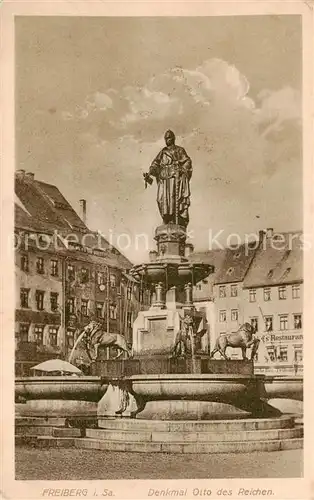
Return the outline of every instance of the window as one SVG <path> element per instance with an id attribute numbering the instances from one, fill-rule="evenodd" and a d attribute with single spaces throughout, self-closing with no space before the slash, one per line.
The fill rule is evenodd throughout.
<path id="1" fill-rule="evenodd" d="M 279 362 L 284 362 L 288 361 L 288 350 L 286 346 L 279 346 L 279 353 L 277 358 Z"/>
<path id="2" fill-rule="evenodd" d="M 52 259 L 50 265 L 51 263 L 51 276 L 58 276 L 58 261 L 54 259 Z"/>
<path id="3" fill-rule="evenodd" d="M 96 317 L 98 318 L 102 318 L 103 316 L 103 309 L 104 303 L 102 302 L 96 302 Z"/>
<path id="4" fill-rule="evenodd" d="M 127 327 L 130 328 L 132 327 L 132 312 L 128 312 L 127 315 Z"/>
<path id="5" fill-rule="evenodd" d="M 127 286 L 127 300 L 131 300 L 132 296 L 132 288 L 131 286 Z"/>
<path id="6" fill-rule="evenodd" d="M 35 325 L 34 334 L 36 344 L 43 345 L 43 333 L 44 327 L 41 325 Z"/>
<path id="7" fill-rule="evenodd" d="M 202 289 L 202 283 L 201 282 L 196 285 L 196 290 L 201 291 Z"/>
<path id="8" fill-rule="evenodd" d="M 18 340 L 21 342 L 28 342 L 28 336 L 29 328 L 29 324 L 21 323 L 20 322 L 19 329 Z"/>
<path id="9" fill-rule="evenodd" d="M 256 289 L 250 289 L 249 292 L 249 301 L 251 302 L 255 302 L 256 300 Z"/>
<path id="10" fill-rule="evenodd" d="M 278 289 L 278 295 L 280 300 L 285 300 L 286 298 L 286 286 L 280 286 Z"/>
<path id="11" fill-rule="evenodd" d="M 267 277 L 269 279 L 273 277 L 273 273 L 274 271 L 272 269 L 268 272 Z"/>
<path id="12" fill-rule="evenodd" d="M 67 345 L 69 348 L 73 348 L 74 344 L 74 332 L 72 331 L 67 331 Z"/>
<path id="13" fill-rule="evenodd" d="M 110 304 L 109 309 L 110 319 L 117 319 L 117 305 L 113 304 Z"/>
<path id="14" fill-rule="evenodd" d="M 303 360 L 303 351 L 302 346 L 295 346 L 294 351 L 294 361 L 297 362 L 302 362 Z"/>
<path id="15" fill-rule="evenodd" d="M 74 266 L 69 264 L 67 267 L 67 271 L 68 279 L 69 281 L 73 281 L 75 278 L 75 270 Z"/>
<path id="16" fill-rule="evenodd" d="M 252 319 L 251 317 L 250 323 L 251 321 L 251 325 L 255 332 L 259 331 L 258 330 L 258 319 L 257 317 L 253 317 Z"/>
<path id="17" fill-rule="evenodd" d="M 294 314 L 294 329 L 302 329 L 302 315 L 300 314 Z"/>
<path id="18" fill-rule="evenodd" d="M 21 288 L 20 293 L 20 299 L 21 307 L 23 308 L 27 308 L 29 307 L 28 303 L 29 299 L 29 289 L 23 288 Z"/>
<path id="19" fill-rule="evenodd" d="M 87 283 L 89 279 L 89 270 L 85 268 L 82 268 L 81 271 L 81 282 L 83 283 Z"/>
<path id="20" fill-rule="evenodd" d="M 264 301 L 270 301 L 271 299 L 271 289 L 269 288 L 264 288 L 263 292 L 264 294 Z"/>
<path id="21" fill-rule="evenodd" d="M 28 255 L 22 255 L 21 258 L 21 267 L 22 271 L 27 272 L 29 271 L 29 260 Z"/>
<path id="22" fill-rule="evenodd" d="M 51 292 L 50 295 L 50 304 L 51 310 L 52 312 L 56 312 L 58 309 L 58 293 L 54 292 Z"/>
<path id="23" fill-rule="evenodd" d="M 116 286 L 116 276 L 114 274 L 110 274 L 110 286 L 113 288 L 117 287 Z"/>
<path id="24" fill-rule="evenodd" d="M 227 274 L 230 275 L 233 273 L 234 269 L 235 268 L 231 267 L 227 270 Z"/>
<path id="25" fill-rule="evenodd" d="M 238 321 L 238 311 L 237 309 L 233 309 L 232 311 L 231 309 L 231 321 Z"/>
<path id="26" fill-rule="evenodd" d="M 288 328 L 288 315 L 280 315 L 280 330 L 287 330 Z"/>
<path id="27" fill-rule="evenodd" d="M 81 302 L 81 314 L 84 316 L 88 316 L 88 300 L 82 299 Z"/>
<path id="28" fill-rule="evenodd" d="M 300 285 L 292 285 L 292 298 L 295 299 L 300 298 Z"/>
<path id="29" fill-rule="evenodd" d="M 265 319 L 265 330 L 266 332 L 270 332 L 273 331 L 273 317 L 271 316 L 266 316 Z"/>
<path id="30" fill-rule="evenodd" d="M 238 286 L 236 285 L 231 285 L 231 297 L 237 297 L 238 295 Z"/>
<path id="31" fill-rule="evenodd" d="M 269 347 L 267 347 L 267 351 L 268 355 L 270 361 L 276 361 L 276 356 L 277 358 L 275 348 L 272 346 Z"/>
<path id="32" fill-rule="evenodd" d="M 36 296 L 35 294 L 36 302 L 36 306 L 37 310 L 43 310 L 44 308 L 44 298 L 45 292 L 40 290 L 36 290 Z"/>
<path id="33" fill-rule="evenodd" d="M 226 287 L 224 286 L 219 286 L 219 297 L 222 298 L 226 297 Z"/>
<path id="34" fill-rule="evenodd" d="M 49 327 L 49 344 L 52 346 L 57 346 L 57 339 L 58 329 L 59 328 L 53 326 Z"/>
<path id="35" fill-rule="evenodd" d="M 105 276 L 103 272 L 97 272 L 97 284 L 100 285 L 104 285 L 105 283 Z"/>
<path id="36" fill-rule="evenodd" d="M 219 322 L 226 322 L 226 310 L 221 310 L 219 313 Z"/>
<path id="37" fill-rule="evenodd" d="M 73 298 L 69 298 L 67 302 L 67 307 L 69 315 L 70 314 L 74 314 L 75 312 L 75 298 L 71 297 Z"/>
<path id="38" fill-rule="evenodd" d="M 43 274 L 44 272 L 44 259 L 42 257 L 38 257 L 36 263 L 36 269 L 38 274 Z"/>

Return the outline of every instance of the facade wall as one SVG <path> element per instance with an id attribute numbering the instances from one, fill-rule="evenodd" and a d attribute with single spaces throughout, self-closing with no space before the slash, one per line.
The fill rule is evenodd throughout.
<path id="1" fill-rule="evenodd" d="M 64 347 L 64 337 L 61 330 L 61 318 L 60 303 L 62 295 L 62 280 L 59 269 L 58 276 L 51 276 L 51 261 L 57 259 L 54 253 L 40 250 L 34 247 L 27 250 L 20 249 L 16 252 L 15 257 L 16 290 L 15 297 L 15 332 L 16 342 L 36 342 L 36 338 L 42 337 L 42 344 L 50 346 L 50 336 L 54 339 L 56 334 L 56 342 L 53 341 L 53 348 L 56 352 Z M 56 302 L 56 307 L 52 307 L 51 298 L 53 294 L 53 306 Z M 27 293 L 27 304 L 23 302 Z M 40 261 L 40 268 L 37 269 L 38 263 Z M 37 293 L 41 294 L 40 299 Z"/>
<path id="2" fill-rule="evenodd" d="M 243 283 L 239 282 L 220 284 L 214 286 L 215 310 L 215 315 L 216 319 L 215 324 L 215 339 L 222 334 L 235 332 L 244 321 L 245 313 Z M 232 358 L 237 354 L 232 351 Z"/>
<path id="3" fill-rule="evenodd" d="M 15 325 L 16 347 L 22 342 L 36 343 L 39 349 L 68 356 L 78 335 L 84 326 L 92 319 L 97 319 L 102 322 L 107 331 L 120 333 L 126 336 L 130 344 L 132 344 L 132 324 L 141 308 L 148 308 L 149 295 L 147 291 L 140 290 L 139 285 L 130 282 L 123 269 L 106 265 L 106 260 L 94 255 L 72 250 L 67 250 L 56 252 L 49 250 L 44 251 L 33 246 L 26 250 L 22 248 L 17 250 L 15 255 L 16 281 L 16 304 Z M 52 311 L 51 293 L 57 301 L 57 309 Z M 57 276 L 52 276 L 52 260 L 57 268 Z M 21 303 L 23 296 L 26 291 L 28 299 L 26 303 Z M 42 302 L 38 302 L 37 292 L 42 293 Z M 40 273 L 37 267 L 39 258 L 41 266 Z"/>
<path id="4" fill-rule="evenodd" d="M 292 284 L 267 287 L 259 287 L 255 289 L 244 289 L 245 317 L 247 321 L 257 320 L 258 334 L 262 340 L 260 346 L 257 363 L 261 365 L 269 366 L 273 363 L 278 363 L 283 368 L 297 364 L 302 366 L 303 354 L 303 283 L 296 283 Z"/>
<path id="5" fill-rule="evenodd" d="M 243 283 L 238 283 L 238 297 L 231 297 L 231 284 L 224 284 L 215 285 L 214 291 L 215 299 L 215 333 L 211 337 L 211 345 L 220 334 L 235 332 L 242 323 L 248 322 L 257 326 L 257 334 L 261 341 L 256 362 L 256 366 L 266 371 L 277 365 L 276 371 L 291 371 L 302 370 L 303 350 L 303 283 L 298 283 L 268 287 L 258 287 L 253 289 L 243 288 Z M 241 350 L 228 348 L 228 355 L 235 359 L 241 358 Z M 238 320 L 232 320 L 233 311 L 238 311 Z M 225 287 L 226 297 L 221 297 L 221 287 Z M 226 320 L 222 322 L 222 313 L 225 313 Z"/>

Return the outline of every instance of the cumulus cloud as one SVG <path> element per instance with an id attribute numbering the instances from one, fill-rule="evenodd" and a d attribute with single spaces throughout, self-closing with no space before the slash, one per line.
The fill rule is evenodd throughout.
<path id="1" fill-rule="evenodd" d="M 142 176 L 164 143 L 163 136 L 166 129 L 172 128 L 177 136 L 177 142 L 185 148 L 193 161 L 191 225 L 196 238 L 194 244 L 206 248 L 208 227 L 233 231 L 242 227 L 247 231 L 260 229 L 260 224 L 277 226 L 280 230 L 287 229 L 287 214 L 290 214 L 289 223 L 298 224 L 300 211 L 292 210 L 291 198 L 295 207 L 302 194 L 301 177 L 301 97 L 299 92 L 289 87 L 261 92 L 254 100 L 251 96 L 249 80 L 233 65 L 220 59 L 211 59 L 194 68 L 174 67 L 151 78 L 141 87 L 127 85 L 118 91 L 113 89 L 97 89 L 87 96 L 83 104 L 63 113 L 65 129 L 59 131 L 63 160 L 68 156 L 70 166 L 62 172 L 65 184 L 71 183 L 74 189 L 86 188 L 86 197 L 92 193 L 94 227 L 112 227 L 129 233 L 143 231 L 152 234 L 154 226 L 160 221 L 155 201 L 155 187 L 144 190 Z M 75 140 L 71 147 L 67 146 L 65 138 L 70 129 Z M 132 259 L 137 260 L 141 258 L 129 252 Z"/>

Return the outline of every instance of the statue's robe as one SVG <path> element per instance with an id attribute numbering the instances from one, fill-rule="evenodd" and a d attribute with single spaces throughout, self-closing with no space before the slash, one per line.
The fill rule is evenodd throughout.
<path id="1" fill-rule="evenodd" d="M 192 163 L 184 148 L 176 145 L 169 147 L 164 147 L 153 161 L 149 170 L 149 174 L 155 177 L 158 185 L 157 196 L 157 201 L 160 213 L 163 219 L 164 223 L 175 223 L 176 211 L 176 180 L 178 183 L 178 222 L 187 225 L 189 218 L 188 209 L 190 205 L 190 187 L 189 183 L 192 173 Z"/>

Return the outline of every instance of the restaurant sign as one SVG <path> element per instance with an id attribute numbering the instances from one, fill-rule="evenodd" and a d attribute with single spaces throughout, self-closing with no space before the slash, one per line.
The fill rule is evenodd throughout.
<path id="1" fill-rule="evenodd" d="M 263 341 L 267 343 L 269 342 L 273 343 L 274 342 L 279 342 L 283 341 L 285 342 L 289 341 L 292 342 L 299 341 L 303 341 L 303 335 L 302 333 L 298 334 L 289 334 L 279 333 L 281 334 L 276 334 L 264 335 L 263 337 Z"/>

